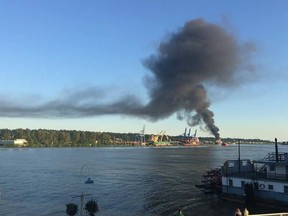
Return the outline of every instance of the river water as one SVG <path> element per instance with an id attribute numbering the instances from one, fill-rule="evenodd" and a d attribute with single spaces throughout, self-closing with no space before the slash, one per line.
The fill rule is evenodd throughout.
<path id="1" fill-rule="evenodd" d="M 238 159 L 238 145 L 232 145 L 228 147 L 217 146 L 197 147 L 175 147 L 151 148 L 147 147 L 93 148 L 0 148 L 0 216 L 7 216 L 55 216 L 65 215 L 66 204 L 72 202 L 80 206 L 80 198 L 75 196 L 86 194 L 84 204 L 92 198 L 96 199 L 99 207 L 98 216 L 172 216 L 177 215 L 177 210 L 181 208 L 185 216 L 193 215 L 222 216 L 231 216 L 237 207 L 244 208 L 241 204 L 231 203 L 221 200 L 215 195 L 205 195 L 194 186 L 200 183 L 202 174 L 207 170 L 221 166 L 226 159 Z M 260 159 L 270 152 L 274 151 L 274 145 L 250 145 L 242 144 L 240 149 L 241 159 Z M 94 180 L 94 184 L 83 184 L 89 176 Z M 288 147 L 279 145 L 279 152 L 286 152 Z"/>

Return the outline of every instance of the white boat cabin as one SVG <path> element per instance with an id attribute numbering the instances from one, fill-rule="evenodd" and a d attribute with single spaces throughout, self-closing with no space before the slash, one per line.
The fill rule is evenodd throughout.
<path id="1" fill-rule="evenodd" d="M 230 160 L 225 162 L 221 168 L 222 176 L 222 193 L 240 196 L 246 197 L 247 193 L 252 193 L 253 197 L 262 199 L 267 200 L 271 200 L 283 202 L 288 202 L 288 153 L 268 153 L 266 157 L 260 160 L 255 161 L 245 160 Z"/>

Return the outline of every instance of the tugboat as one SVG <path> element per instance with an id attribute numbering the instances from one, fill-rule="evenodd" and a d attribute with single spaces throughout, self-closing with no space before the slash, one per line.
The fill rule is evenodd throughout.
<path id="1" fill-rule="evenodd" d="M 252 205 L 263 206 L 278 209 L 287 208 L 288 202 L 288 153 L 282 153 L 278 151 L 277 139 L 275 137 L 275 152 L 268 153 L 263 159 L 253 161 L 240 159 L 240 152 L 238 160 L 227 160 L 220 169 L 221 181 L 217 181 L 218 184 L 214 184 L 214 182 L 204 174 L 202 178 L 203 185 L 195 185 L 199 188 L 204 191 L 208 189 L 213 192 L 219 193 L 221 199 L 240 202 L 245 202 L 246 206 L 254 206 Z M 203 178 L 207 180 L 203 182 Z M 221 184 L 220 189 L 219 184 Z"/>

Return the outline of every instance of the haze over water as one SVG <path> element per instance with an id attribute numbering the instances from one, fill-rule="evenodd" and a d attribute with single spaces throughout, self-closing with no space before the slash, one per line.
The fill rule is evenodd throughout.
<path id="1" fill-rule="evenodd" d="M 228 147 L 215 146 L 190 148 L 179 147 L 159 148 L 134 147 L 108 148 L 33 148 L 14 149 L 0 148 L 0 189 L 1 193 L 0 208 L 0 215 L 11 216 L 25 215 L 56 216 L 65 215 L 66 204 L 73 202 L 80 206 L 80 199 L 71 197 L 82 194 L 92 194 L 97 200 L 100 211 L 95 215 L 104 216 L 159 216 L 176 215 L 178 209 L 181 207 L 185 216 L 194 215 L 211 215 L 231 216 L 237 207 L 244 208 L 244 206 L 219 200 L 217 196 L 204 195 L 194 186 L 200 183 L 202 174 L 207 170 L 221 166 L 226 159 L 238 159 L 238 149 L 236 144 Z M 269 152 L 274 152 L 274 145 L 246 145 L 241 145 L 241 158 L 258 159 L 263 157 Z M 84 184 L 87 177 L 91 177 L 95 183 L 90 185 Z M 288 146 L 279 145 L 279 152 L 286 152 Z M 85 203 L 92 197 L 88 195 L 85 199 Z"/>

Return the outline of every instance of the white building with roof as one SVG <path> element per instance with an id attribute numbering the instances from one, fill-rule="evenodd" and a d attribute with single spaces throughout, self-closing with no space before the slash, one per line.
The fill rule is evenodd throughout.
<path id="1" fill-rule="evenodd" d="M 14 140 L 0 140 L 0 145 L 15 145 L 20 147 L 24 147 L 28 145 L 28 143 L 26 139 L 16 139 Z"/>

